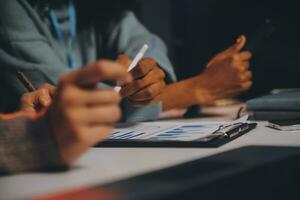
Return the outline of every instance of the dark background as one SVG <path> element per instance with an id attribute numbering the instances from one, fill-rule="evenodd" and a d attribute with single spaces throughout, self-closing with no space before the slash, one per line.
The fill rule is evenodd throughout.
<path id="1" fill-rule="evenodd" d="M 167 44 L 169 48 L 169 55 L 176 69 L 177 74 L 180 80 L 197 74 L 203 70 L 206 63 L 217 53 L 231 45 L 240 34 L 245 34 L 250 41 L 254 55 L 252 62 L 252 70 L 254 74 L 254 85 L 252 89 L 246 96 L 248 98 L 266 93 L 275 88 L 300 88 L 300 38 L 300 8 L 296 0 L 287 0 L 283 1 L 273 0 L 256 0 L 258 1 L 248 0 L 171 0 L 138 0 L 133 8 L 139 18 L 148 29 L 162 38 Z M 273 28 L 263 28 L 266 20 L 271 21 Z M 264 32 L 263 37 L 258 36 L 257 32 Z M 256 37 L 263 38 L 257 40 Z"/>

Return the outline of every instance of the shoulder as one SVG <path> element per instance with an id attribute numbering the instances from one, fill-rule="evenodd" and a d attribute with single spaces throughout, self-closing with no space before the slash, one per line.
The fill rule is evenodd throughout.
<path id="1" fill-rule="evenodd" d="M 9 22 L 13 20 L 16 20 L 18 16 L 23 16 L 21 15 L 25 14 L 24 9 L 22 5 L 22 1 L 14 0 L 1 0 L 0 3 L 0 19 L 1 23 L 5 24 L 5 22 Z M 21 18 L 19 18 L 19 21 L 22 21 Z"/>
<path id="2" fill-rule="evenodd" d="M 27 35 L 24 33 L 36 30 L 37 30 L 34 21 L 33 23 L 34 14 L 34 10 L 27 1 L 28 0 L 0 0 L 0 30 L 1 38 L 2 40 L 6 40 L 9 38 L 13 40 L 18 40 Z"/>
<path id="3" fill-rule="evenodd" d="M 138 22 L 138 20 L 135 14 L 134 13 L 134 12 L 128 10 L 124 12 L 121 18 L 120 22 L 123 24 L 133 24 Z"/>

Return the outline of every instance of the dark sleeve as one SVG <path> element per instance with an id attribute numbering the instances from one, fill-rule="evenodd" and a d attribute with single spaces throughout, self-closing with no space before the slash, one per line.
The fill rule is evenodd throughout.
<path id="1" fill-rule="evenodd" d="M 24 118 L 17 118 L 12 120 L 0 120 L 0 174 L 15 173 L 23 172 L 28 171 L 41 171 L 48 170 L 63 169 L 63 166 L 60 160 L 56 145 L 54 139 L 49 131 L 43 118 L 40 119 L 34 122 L 28 119 Z"/>

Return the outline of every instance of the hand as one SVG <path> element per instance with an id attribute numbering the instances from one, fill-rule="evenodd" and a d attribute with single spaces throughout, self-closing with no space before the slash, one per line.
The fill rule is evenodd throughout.
<path id="1" fill-rule="evenodd" d="M 251 53 L 246 51 L 244 52 L 240 52 L 246 43 L 246 38 L 242 36 L 237 39 L 235 44 L 229 48 L 215 56 L 208 64 L 206 69 L 202 74 L 182 81 L 167 85 L 163 93 L 163 110 L 165 111 L 178 108 L 187 108 L 193 105 L 205 105 L 221 99 L 234 97 L 247 90 L 252 86 L 252 74 L 249 70 L 250 65 L 249 61 L 251 57 Z"/>
<path id="2" fill-rule="evenodd" d="M 196 90 L 199 95 L 198 96 L 199 100 L 207 102 L 225 98 L 233 97 L 237 95 L 250 89 L 252 85 L 252 73 L 249 69 L 250 65 L 251 53 L 248 51 L 241 52 L 241 49 L 245 46 L 246 42 L 245 36 L 240 36 L 237 40 L 235 44 L 224 51 L 220 53 L 216 56 L 208 63 L 207 68 L 204 73 L 193 79 L 195 80 L 193 85 L 197 87 Z"/>
<path id="3" fill-rule="evenodd" d="M 49 107 L 52 101 L 52 99 L 55 93 L 55 89 L 57 89 L 53 86 L 48 84 L 44 84 L 35 91 L 30 93 L 25 93 L 21 98 L 21 105 L 20 110 L 24 112 L 32 113 L 40 111 L 41 109 Z"/>
<path id="4" fill-rule="evenodd" d="M 121 111 L 119 107 L 119 103 L 121 98 L 118 93 L 110 89 L 96 89 L 96 83 L 103 81 L 119 81 L 125 83 L 132 81 L 130 74 L 120 65 L 114 62 L 108 61 L 100 61 L 96 63 L 69 74 L 63 76 L 57 89 L 56 94 L 51 105 L 46 114 L 46 118 L 56 140 L 61 158 L 65 164 L 70 165 L 83 153 L 90 147 L 107 138 L 113 129 L 114 125 L 121 117 Z"/>
<path id="5" fill-rule="evenodd" d="M 128 84 L 119 84 L 123 87 L 120 92 L 123 97 L 127 97 L 134 104 L 140 106 L 149 105 L 157 103 L 161 101 L 162 96 L 162 92 L 166 86 L 164 79 L 165 79 L 165 75 L 164 71 L 160 68 L 154 59 L 150 58 L 143 58 L 138 64 L 130 73 L 132 74 L 134 80 Z M 117 61 L 119 63 L 123 65 L 127 69 L 131 62 L 130 58 L 127 56 L 120 56 Z"/>
<path id="6" fill-rule="evenodd" d="M 252 55 L 250 51 L 241 51 L 244 47 L 246 44 L 247 40 L 245 36 L 243 35 L 242 35 L 238 37 L 235 44 L 223 51 L 218 54 L 212 59 L 211 59 L 207 65 L 208 68 L 214 65 L 215 64 L 223 61 L 226 60 L 231 57 L 236 57 L 236 63 L 234 63 L 236 66 L 245 65 L 249 66 L 250 65 L 249 60 L 251 59 Z"/>

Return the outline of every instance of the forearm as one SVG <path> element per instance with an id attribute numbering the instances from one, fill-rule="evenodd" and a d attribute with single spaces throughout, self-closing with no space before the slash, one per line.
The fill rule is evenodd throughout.
<path id="1" fill-rule="evenodd" d="M 213 99 L 212 97 L 212 93 L 213 91 L 208 90 L 207 87 L 206 82 L 209 81 L 204 75 L 200 75 L 187 79 L 171 84 L 167 85 L 164 91 L 162 96 L 163 106 L 163 111 L 167 111 L 173 109 L 187 108 L 193 105 L 198 105 L 210 103 Z"/>
<path id="2" fill-rule="evenodd" d="M 182 81 L 167 85 L 163 93 L 162 97 L 163 107 L 163 111 L 165 111 L 178 108 L 186 108 L 190 106 L 195 104 L 196 100 L 191 89 L 192 87 L 192 82 L 188 79 Z"/>

